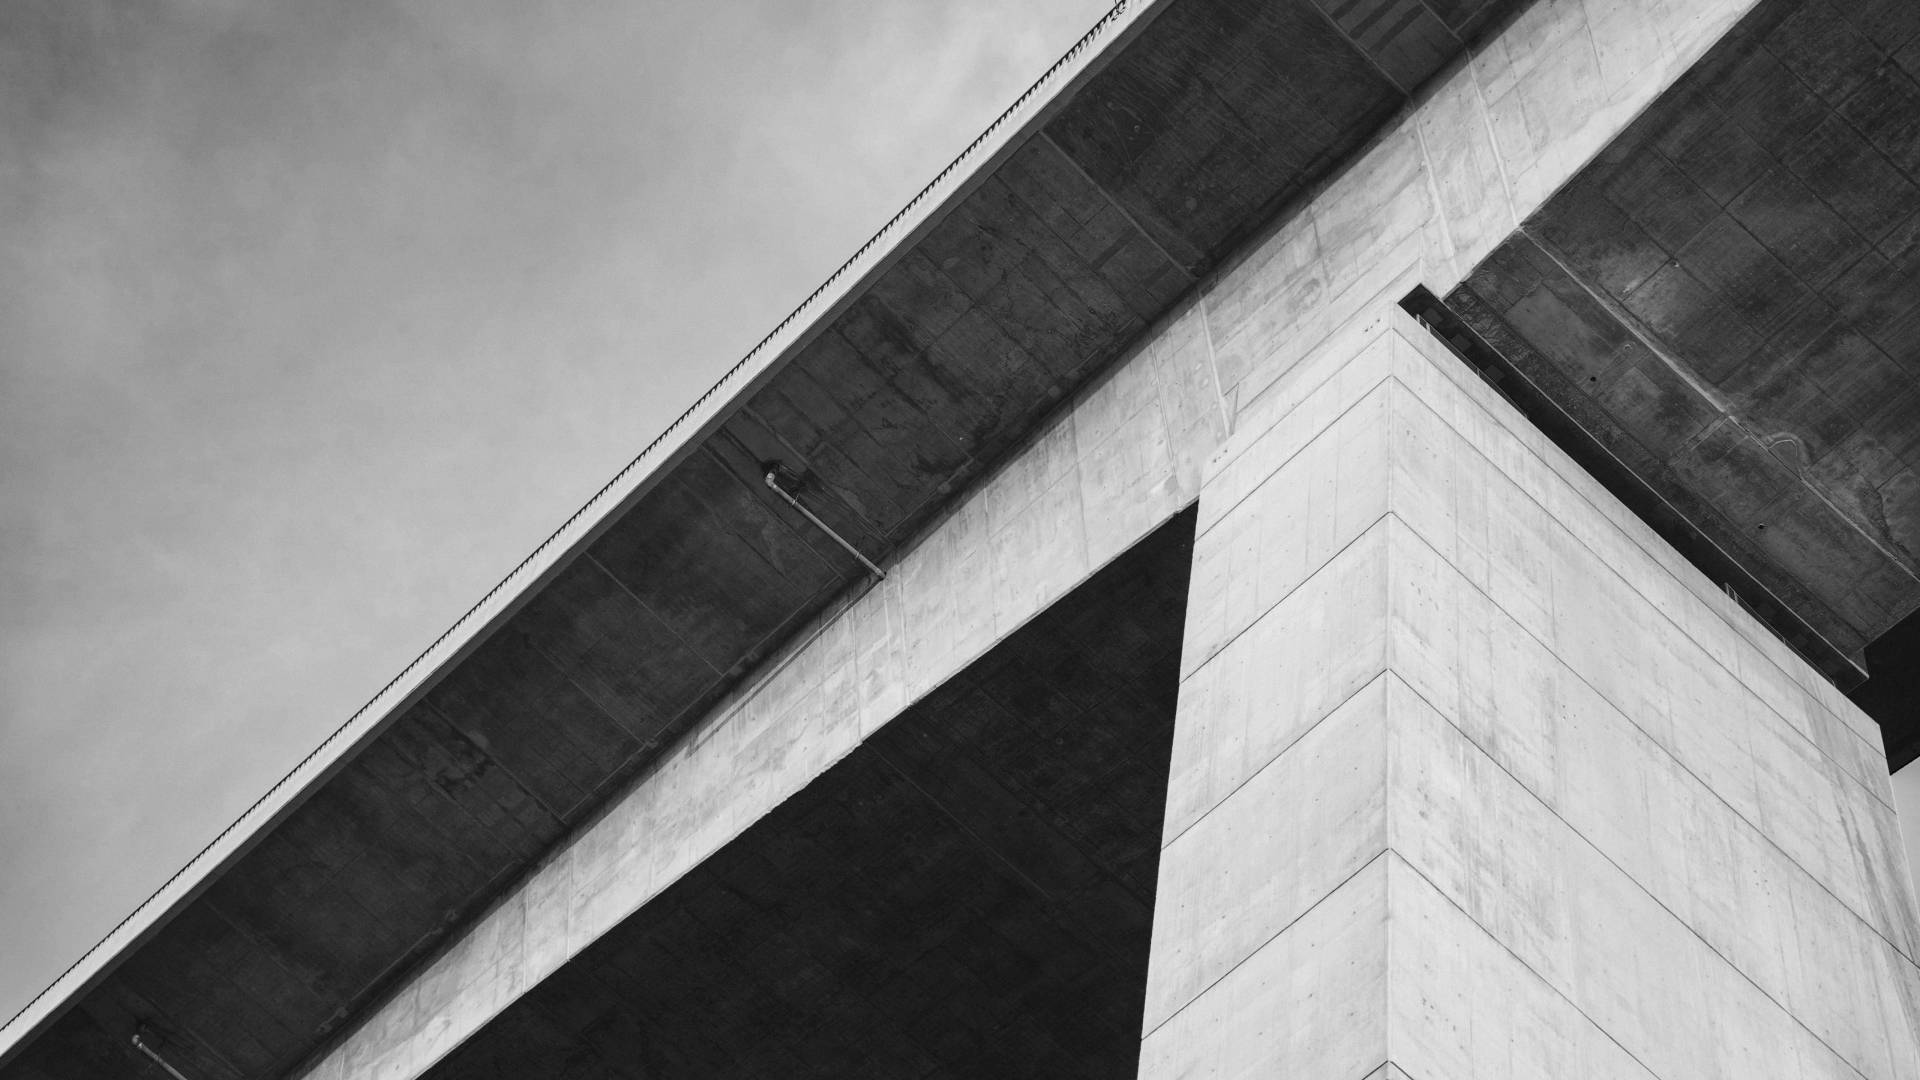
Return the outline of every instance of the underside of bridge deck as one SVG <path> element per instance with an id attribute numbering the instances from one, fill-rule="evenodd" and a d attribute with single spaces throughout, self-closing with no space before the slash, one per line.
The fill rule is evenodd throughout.
<path id="1" fill-rule="evenodd" d="M 1512 365 L 1738 571 L 1743 596 L 1844 688 L 1888 668 L 1913 667 L 1914 655 L 1869 661 L 1865 650 L 1920 607 L 1920 119 L 1920 7 L 1907 0 L 1763 0 L 1732 32 L 1480 266 L 1447 300 Z M 1868 686 L 1862 699 L 1884 724 L 1896 768 L 1920 750 L 1912 700 Z"/>

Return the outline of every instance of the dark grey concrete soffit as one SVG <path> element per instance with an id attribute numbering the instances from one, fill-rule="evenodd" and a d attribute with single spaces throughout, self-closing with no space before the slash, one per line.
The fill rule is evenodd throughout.
<path id="1" fill-rule="evenodd" d="M 0 1056 L 5 1080 L 147 1076 L 127 1040 L 142 1023 L 195 1080 L 284 1076 L 325 1047 L 616 791 L 632 781 L 746 672 L 863 573 L 856 563 L 761 485 L 762 463 L 777 459 L 799 474 L 809 507 L 871 558 L 883 559 L 927 525 L 951 497 L 1009 451 L 1061 399 L 1120 354 L 1224 255 L 1362 145 L 1426 79 L 1515 0 L 1165 0 L 1140 13 L 1053 99 L 726 403 L 704 428 L 423 684 L 194 887 L 52 998 L 60 1004 Z"/>
<path id="2" fill-rule="evenodd" d="M 1920 93 L 1920 5 L 1908 0 L 1763 0 L 1726 38 L 1483 263 L 1447 303 L 1715 548 L 1732 558 L 1758 608 L 1773 610 L 1775 627 L 1846 689 L 1867 674 L 1863 652 L 1920 607 Z M 1910 715 L 1886 734 L 1901 761 L 1911 755 Z"/>

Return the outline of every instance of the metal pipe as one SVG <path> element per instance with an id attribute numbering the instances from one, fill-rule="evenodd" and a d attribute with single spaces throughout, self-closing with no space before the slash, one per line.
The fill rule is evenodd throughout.
<path id="1" fill-rule="evenodd" d="M 169 1064 L 153 1049 L 144 1042 L 140 1034 L 136 1032 L 131 1036 L 132 1045 L 148 1057 L 167 1073 L 176 1080 L 189 1080 L 183 1074 Z"/>
<path id="2" fill-rule="evenodd" d="M 779 467 L 771 466 L 764 475 L 766 485 L 856 559 L 878 579 L 886 579 L 884 571 L 798 501 L 796 497 L 782 486 L 779 480 Z"/>

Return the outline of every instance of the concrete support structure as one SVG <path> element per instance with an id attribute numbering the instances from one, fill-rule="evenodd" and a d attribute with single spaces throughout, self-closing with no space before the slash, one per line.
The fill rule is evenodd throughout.
<path id="1" fill-rule="evenodd" d="M 1071 395 L 987 477 L 952 495 L 917 538 L 885 559 L 886 581 L 838 598 L 672 746 L 344 1034 L 323 1031 L 302 1074 L 320 1080 L 462 1075 L 448 1056 L 786 801 L 1170 519 L 1197 504 L 1193 561 L 1146 985 L 1139 1075 L 1147 1080 L 1274 1075 L 1435 1080 L 1512 1076 L 1920 1078 L 1920 927 L 1876 724 L 1571 460 L 1397 304 L 1416 285 L 1442 295 L 1465 279 L 1753 7 L 1747 0 L 1539 0 L 1433 81 L 1356 156 L 1205 276 L 1116 362 Z M 581 590 L 574 607 L 528 605 L 543 649 L 569 672 L 622 642 L 616 609 Z M 1062 153 L 1042 131 L 1023 146 L 1050 161 Z"/>
<path id="2" fill-rule="evenodd" d="M 1765 650 L 1739 628 L 1748 619 L 1410 320 L 1396 312 L 1327 342 L 1288 376 L 1284 407 L 1263 430 L 1237 433 L 1231 454 L 1203 489 L 1145 1023 L 1142 1078 L 1263 1075 L 1459 1077 L 1536 1076 L 1866 1076 L 1920 1076 L 1920 971 L 1913 966 L 1916 920 L 1893 812 L 1873 774 L 1872 728 L 1798 659 Z"/>
<path id="3" fill-rule="evenodd" d="M 1746 10 L 1729 0 L 1547 0 L 1446 76 L 1359 159 L 1222 272 L 989 479 L 959 499 L 872 591 L 827 613 L 625 797 L 308 1075 L 321 1079 L 417 1076 L 521 993 L 897 714 L 1197 496 L 1200 518 L 1143 1036 L 1142 1078 L 1302 1074 L 1329 1077 L 1920 1077 L 1920 935 L 1876 728 L 1821 677 L 1656 537 L 1394 304 L 1416 283 L 1443 292 L 1465 275 Z"/>

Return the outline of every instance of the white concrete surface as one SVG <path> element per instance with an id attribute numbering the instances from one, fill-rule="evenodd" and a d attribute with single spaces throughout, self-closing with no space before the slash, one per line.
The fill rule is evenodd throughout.
<path id="1" fill-rule="evenodd" d="M 1301 1073 L 1364 1076 L 1387 1061 L 1415 1078 L 1508 1075 L 1920 1077 L 1920 926 L 1871 726 L 1400 312 L 1392 311 L 1343 329 L 1275 384 L 1267 425 L 1241 428 L 1204 484 L 1146 1014 L 1142 1078 Z M 1218 1027 L 1220 1016 L 1244 1014 L 1250 994 L 1262 1009 L 1348 1014 L 1385 1049 L 1370 1059 L 1344 1033 L 1297 1037 L 1286 1028 Z M 1342 913 L 1363 902 L 1384 921 L 1373 942 L 1343 921 L 1337 942 L 1311 947 L 1321 907 Z"/>
<path id="2" fill-rule="evenodd" d="M 1910 874 L 1920 865 L 1920 762 L 1914 762 L 1893 775 L 1891 782 L 1894 797 L 1892 803 L 1901 823 Z"/>

